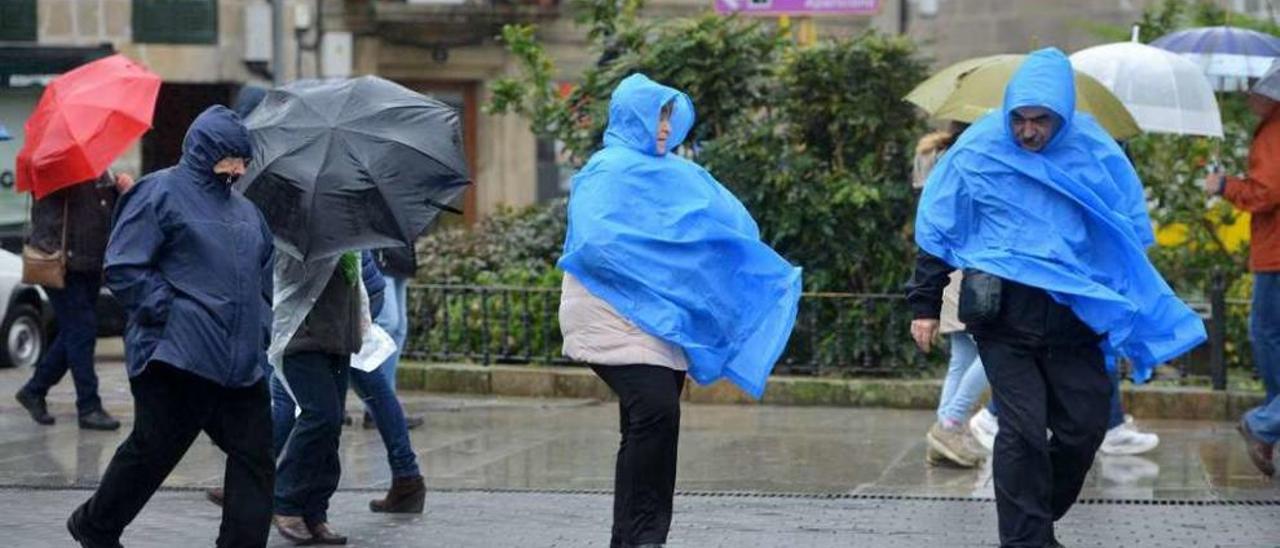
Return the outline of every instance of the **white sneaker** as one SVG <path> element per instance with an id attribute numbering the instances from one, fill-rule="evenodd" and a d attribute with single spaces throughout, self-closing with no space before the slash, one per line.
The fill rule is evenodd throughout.
<path id="1" fill-rule="evenodd" d="M 1110 483 L 1123 486 L 1131 486 L 1139 484 L 1151 485 L 1159 477 L 1160 469 L 1159 465 L 1143 457 L 1133 456 L 1116 456 L 1104 454 L 1098 457 L 1096 461 L 1100 475 Z"/>
<path id="2" fill-rule="evenodd" d="M 995 438 L 998 432 L 998 420 L 985 406 L 969 420 L 969 425 L 970 431 L 973 436 L 988 453 L 993 451 Z"/>
<path id="3" fill-rule="evenodd" d="M 1159 444 L 1159 438 L 1157 434 L 1140 432 L 1134 425 L 1130 417 L 1126 417 L 1126 422 L 1113 428 L 1108 431 L 1100 448 L 1101 453 L 1112 455 L 1135 455 L 1148 452 L 1156 448 Z"/>

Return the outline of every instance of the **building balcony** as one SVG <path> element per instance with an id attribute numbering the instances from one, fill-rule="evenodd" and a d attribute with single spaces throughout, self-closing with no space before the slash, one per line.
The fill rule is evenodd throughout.
<path id="1" fill-rule="evenodd" d="M 342 0 L 344 17 L 348 28 L 359 34 L 377 36 L 388 43 L 431 49 L 433 56 L 443 55 L 446 49 L 489 42 L 499 35 L 504 25 L 537 23 L 552 20 L 561 15 L 561 0 Z"/>
<path id="2" fill-rule="evenodd" d="M 514 23 L 532 23 L 560 16 L 560 0 L 372 0 L 373 20 L 380 25 L 436 25 L 447 24 L 470 25 L 498 25 Z"/>

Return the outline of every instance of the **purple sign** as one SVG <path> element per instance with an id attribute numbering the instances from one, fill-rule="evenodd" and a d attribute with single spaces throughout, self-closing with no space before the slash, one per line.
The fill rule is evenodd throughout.
<path id="1" fill-rule="evenodd" d="M 744 15 L 776 16 L 787 15 L 873 15 L 879 12 L 880 0 L 715 0 L 716 11 L 723 14 L 736 13 Z"/>

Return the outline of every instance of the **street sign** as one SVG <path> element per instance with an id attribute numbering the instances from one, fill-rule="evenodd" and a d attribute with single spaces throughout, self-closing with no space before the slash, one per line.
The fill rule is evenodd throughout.
<path id="1" fill-rule="evenodd" d="M 737 13 L 742 15 L 767 16 L 795 15 L 801 16 L 836 15 L 876 15 L 880 8 L 880 0 L 715 0 L 716 12 L 723 14 Z"/>

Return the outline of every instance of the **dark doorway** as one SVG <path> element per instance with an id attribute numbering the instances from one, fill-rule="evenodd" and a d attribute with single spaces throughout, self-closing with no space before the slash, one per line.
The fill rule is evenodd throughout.
<path id="1" fill-rule="evenodd" d="M 181 157 L 183 139 L 189 126 L 199 114 L 209 107 L 217 104 L 230 105 L 237 87 L 227 84 L 182 84 L 164 83 L 161 88 L 156 106 L 152 129 L 142 138 L 142 169 L 144 174 L 168 167 L 177 163 Z"/>
<path id="2" fill-rule="evenodd" d="M 474 183 L 466 189 L 462 199 L 463 223 L 469 227 L 477 221 L 476 186 L 481 183 L 476 178 L 476 171 L 478 104 L 477 90 L 478 83 L 470 82 L 428 81 L 418 81 L 400 82 L 405 86 L 431 97 L 435 98 L 456 109 L 461 117 L 464 149 Z M 441 224 L 450 225 L 450 216 L 444 216 Z"/>

